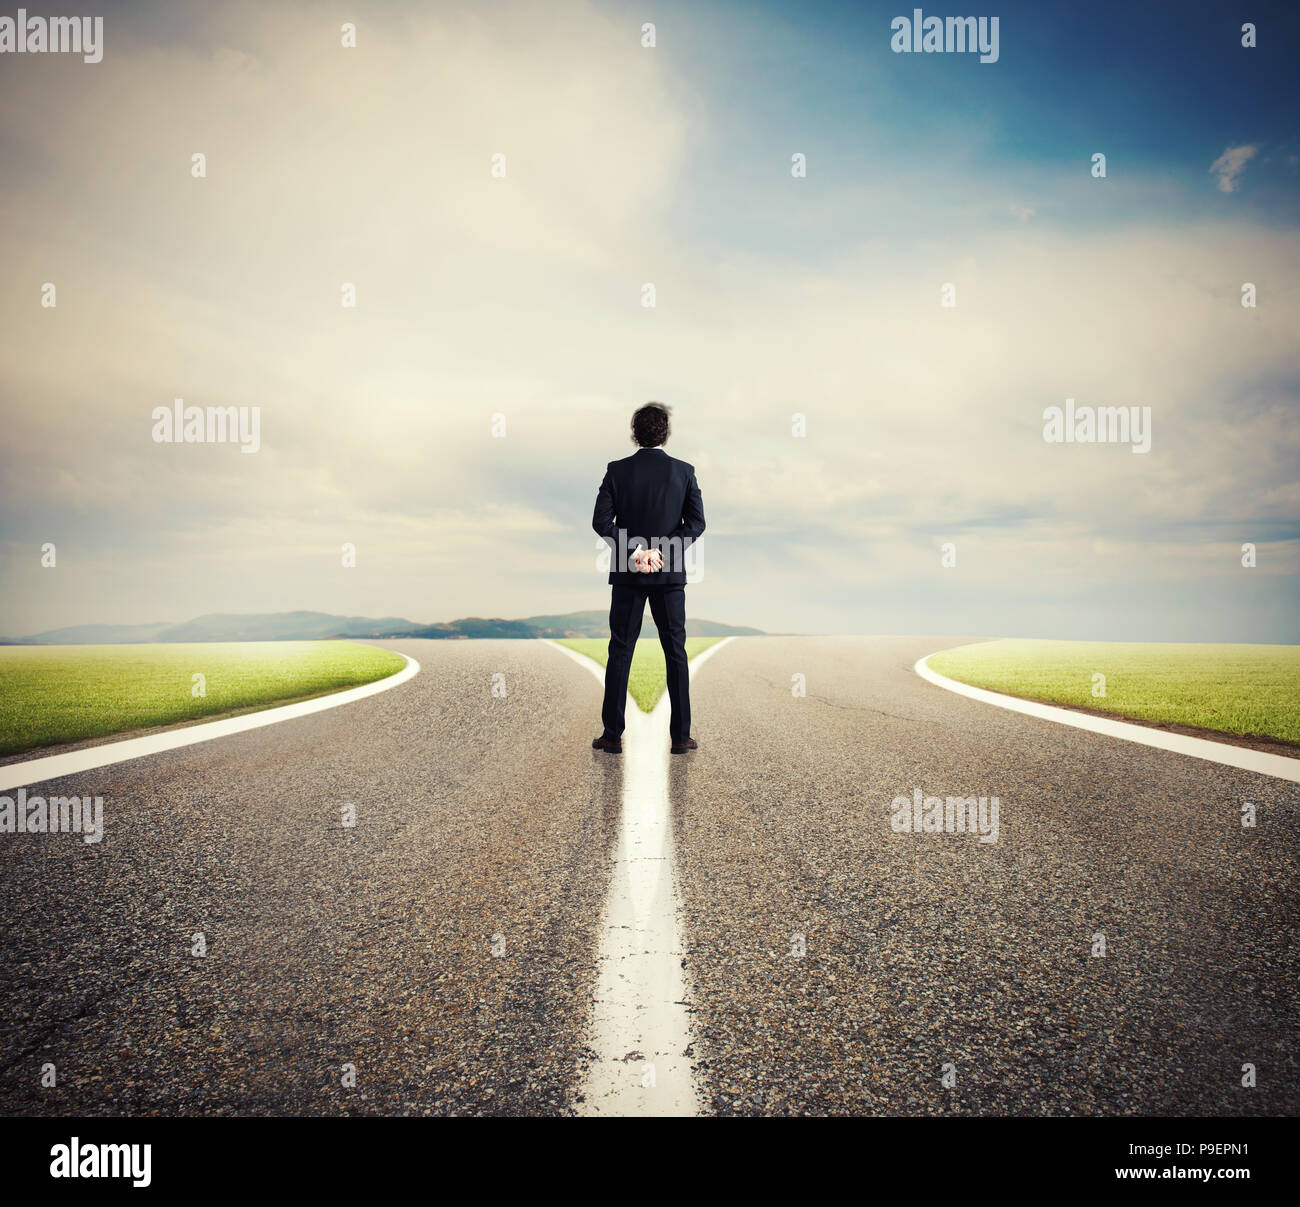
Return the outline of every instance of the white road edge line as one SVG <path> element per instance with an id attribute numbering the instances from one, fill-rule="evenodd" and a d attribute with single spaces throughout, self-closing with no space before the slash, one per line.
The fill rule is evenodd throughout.
<path id="1" fill-rule="evenodd" d="M 391 689 L 413 678 L 421 669 L 417 661 L 403 654 L 406 664 L 402 669 L 387 677 L 358 687 L 296 703 L 279 706 L 222 720 L 200 723 L 141 737 L 110 742 L 71 752 L 0 766 L 0 791 L 36 784 L 142 757 L 203 742 L 302 717 L 354 702 Z"/>
<path id="2" fill-rule="evenodd" d="M 964 696 L 1013 711 L 1109 736 L 1293 782 L 1300 782 L 1300 759 L 1255 750 L 1226 743 L 1184 735 L 1026 700 L 964 684 L 949 678 L 930 668 L 927 661 L 934 654 L 918 659 L 913 668 L 919 676 L 935 685 Z"/>
<path id="3" fill-rule="evenodd" d="M 591 658 L 581 654 L 556 640 L 543 638 L 543 643 L 558 651 L 579 665 L 589 670 L 603 687 L 604 683 L 604 677 L 603 668 Z"/>
<path id="4" fill-rule="evenodd" d="M 666 691 L 648 715 L 628 696 L 624 738 L 622 811 L 615 866 L 601 921 L 597 979 L 592 1005 L 591 1045 L 596 1054 L 581 1089 L 581 1113 L 593 1116 L 690 1116 L 700 1114 L 703 1099 L 688 1056 L 693 1040 L 678 905 L 668 783 L 670 705 Z M 567 647 L 547 642 L 590 670 L 603 685 L 605 676 L 598 664 Z M 689 664 L 690 678 L 709 656 L 733 639 L 727 637 L 697 655 Z"/>

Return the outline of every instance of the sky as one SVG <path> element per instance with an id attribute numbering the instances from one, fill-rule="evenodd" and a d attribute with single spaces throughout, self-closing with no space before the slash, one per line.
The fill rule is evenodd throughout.
<path id="1" fill-rule="evenodd" d="M 603 608 L 609 599 L 589 519 L 605 463 L 630 453 L 630 412 L 651 398 L 674 408 L 669 452 L 695 464 L 709 523 L 689 613 L 770 631 L 1262 642 L 1300 641 L 1300 85 L 1300 15 L 1284 4 L 998 4 L 998 59 L 892 51 L 894 3 L 106 3 L 101 63 L 66 54 L 0 54 L 0 379 L 3 414 L 0 635 L 17 636 L 70 624 L 181 621 L 203 613 L 311 610 L 427 621 Z M 259 407 L 259 447 L 155 441 L 155 407 Z M 1150 408 L 1151 445 L 1045 442 L 1044 410 L 1075 406 Z"/>

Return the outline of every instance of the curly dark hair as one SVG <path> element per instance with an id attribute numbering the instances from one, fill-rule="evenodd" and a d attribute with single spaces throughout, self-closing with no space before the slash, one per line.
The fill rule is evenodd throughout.
<path id="1" fill-rule="evenodd" d="M 641 447 L 656 447 L 665 443 L 670 433 L 670 407 L 658 402 L 650 402 L 637 409 L 632 418 L 632 437 L 635 443 Z"/>

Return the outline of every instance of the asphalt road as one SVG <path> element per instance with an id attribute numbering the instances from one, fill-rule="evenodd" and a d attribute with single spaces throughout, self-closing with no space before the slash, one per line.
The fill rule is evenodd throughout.
<path id="1" fill-rule="evenodd" d="M 57 781 L 59 793 L 96 792 L 105 799 L 105 838 L 97 847 L 73 835 L 5 835 L 0 841 L 0 1103 L 5 1114 L 553 1113 L 567 1108 L 583 1051 L 596 941 L 621 793 L 619 761 L 591 757 L 601 689 L 593 676 L 540 642 L 383 642 L 420 660 L 423 671 L 408 684 L 335 710 Z M 507 696 L 493 699 L 490 677 L 504 672 Z M 57 1085 L 41 1088 L 41 1065 L 56 1067 Z M 342 826 L 342 804 L 356 804 L 356 827 Z M 207 956 L 190 955 L 194 933 L 206 935 Z M 345 1063 L 356 1067 L 356 1087 L 342 1085 Z M 504 936 L 504 955 L 493 955 L 493 935 Z"/>
<path id="2" fill-rule="evenodd" d="M 707 1108 L 720 1113 L 1277 1114 L 1297 1110 L 1297 786 L 1006 712 L 923 683 L 910 669 L 918 656 L 958 642 L 939 638 L 744 638 L 718 651 L 692 685 L 699 752 L 668 763 L 697 1072 Z M 549 1114 L 573 1110 L 580 1091 L 601 912 L 610 879 L 622 789 L 622 760 L 590 752 L 600 701 L 595 677 L 542 642 L 383 642 L 420 660 L 422 674 L 394 690 L 331 711 L 57 781 L 59 792 L 104 796 L 106 839 L 96 847 L 70 835 L 0 838 L 0 1114 Z M 917 787 L 926 795 L 998 796 L 1000 841 L 983 845 L 970 835 L 893 833 L 889 801 Z M 1257 828 L 1240 828 L 1242 802 L 1257 805 Z M 491 697 L 493 673 L 506 674 L 507 698 Z M 1242 1088 L 1242 1063 L 1256 1065 L 1258 1086 Z M 56 1065 L 57 1086 L 40 1086 L 44 1063 Z M 356 827 L 342 826 L 342 804 L 356 804 Z M 806 676 L 807 697 L 792 696 L 791 675 Z M 195 932 L 206 935 L 207 955 L 190 954 Z M 1090 955 L 1096 933 L 1106 935 L 1105 958 Z"/>
<path id="3" fill-rule="evenodd" d="M 756 638 L 733 642 L 703 668 L 692 693 L 700 755 L 671 764 L 670 786 L 700 1067 L 711 1109 L 726 1114 L 853 1112 L 885 1114 L 1279 1114 L 1300 1109 L 1297 943 L 1299 785 L 1069 728 L 971 701 L 920 680 L 911 669 L 918 656 L 961 642 L 940 638 Z M 984 845 L 968 834 L 894 833 L 890 801 L 919 787 L 926 796 L 998 796 L 1000 840 Z M 1255 829 L 1241 827 L 1242 802 L 1258 808 Z M 1241 1086 L 1246 1063 L 1256 1066 L 1256 1088 Z M 794 674 L 805 675 L 807 696 L 792 695 Z M 1105 935 L 1106 956 L 1091 955 L 1095 934 Z M 956 1084 L 941 1084 L 947 1064 Z"/>

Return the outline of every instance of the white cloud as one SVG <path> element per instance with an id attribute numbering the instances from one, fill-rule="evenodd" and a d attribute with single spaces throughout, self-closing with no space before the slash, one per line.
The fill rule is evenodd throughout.
<path id="1" fill-rule="evenodd" d="M 1228 148 L 1211 164 L 1209 171 L 1217 175 L 1219 190 L 1227 193 L 1237 191 L 1239 181 L 1249 161 L 1257 155 L 1260 148 L 1252 143 Z"/>

